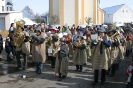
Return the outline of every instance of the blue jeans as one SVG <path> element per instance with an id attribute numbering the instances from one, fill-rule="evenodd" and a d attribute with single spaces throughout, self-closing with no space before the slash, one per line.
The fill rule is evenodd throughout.
<path id="1" fill-rule="evenodd" d="M 36 62 L 36 71 L 38 72 L 42 72 L 43 65 L 42 62 Z"/>

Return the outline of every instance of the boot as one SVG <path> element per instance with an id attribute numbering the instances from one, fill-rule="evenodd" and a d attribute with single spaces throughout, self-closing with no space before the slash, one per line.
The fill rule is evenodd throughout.
<path id="1" fill-rule="evenodd" d="M 79 69 L 79 65 L 76 65 L 76 70 L 74 71 L 78 71 Z"/>
<path id="2" fill-rule="evenodd" d="M 60 72 L 58 77 L 61 78 L 61 74 Z"/>
<path id="3" fill-rule="evenodd" d="M 83 70 L 82 65 L 80 65 L 80 69 L 79 72 L 82 72 L 82 68 Z"/>

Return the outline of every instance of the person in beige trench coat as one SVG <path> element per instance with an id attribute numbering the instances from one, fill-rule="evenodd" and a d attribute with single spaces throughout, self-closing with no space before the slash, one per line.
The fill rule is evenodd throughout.
<path id="1" fill-rule="evenodd" d="M 116 35 L 118 36 L 113 37 L 115 38 L 111 37 L 112 43 L 112 45 L 110 49 L 110 53 L 109 66 L 108 64 L 109 68 L 107 72 L 107 76 L 108 75 L 111 73 L 110 77 L 114 77 L 117 69 L 118 69 L 119 65 L 119 64 L 124 58 L 123 51 L 123 47 L 121 43 L 122 43 L 121 38 L 120 36 L 122 35 Z M 110 30 L 109 32 L 110 36 L 111 36 L 115 35 L 117 31 L 115 30 Z"/>
<path id="2" fill-rule="evenodd" d="M 83 67 L 82 67 L 86 62 L 87 58 L 86 47 L 86 42 L 82 36 L 78 36 L 77 40 L 73 43 L 74 50 L 73 61 L 73 62 L 76 66 L 76 71 L 82 72 Z M 81 45 L 78 45 L 79 44 Z"/>
<path id="3" fill-rule="evenodd" d="M 45 41 L 44 43 L 45 40 L 44 35 L 41 34 L 41 30 L 37 29 L 39 30 L 36 30 L 36 36 L 32 36 L 33 41 L 32 50 L 32 58 L 33 60 L 36 64 L 36 71 L 35 72 L 39 74 L 43 73 L 42 72 L 43 64 L 44 63 L 46 59 L 46 56 L 45 51 L 46 53 L 45 46 Z"/>
<path id="4" fill-rule="evenodd" d="M 97 44 L 93 43 L 93 40 L 92 43 L 92 57 L 91 55 L 92 63 L 92 68 L 94 71 L 94 79 L 93 86 L 95 86 L 98 82 L 99 75 L 97 74 L 99 74 L 99 70 L 101 70 L 101 85 L 105 85 L 104 84 L 106 77 L 106 71 L 108 68 L 108 59 L 109 59 L 108 55 L 109 57 L 108 53 L 109 55 L 108 49 L 112 44 L 110 40 L 109 42 L 109 37 L 104 33 L 106 32 L 104 28 L 102 26 L 98 31 L 99 35 Z"/>
<path id="5" fill-rule="evenodd" d="M 68 72 L 69 59 L 68 56 L 69 52 L 69 48 L 67 44 L 66 45 L 66 41 L 65 38 L 61 38 L 60 40 L 59 47 L 57 47 L 57 49 L 55 53 L 56 53 L 56 59 L 55 70 L 55 74 L 59 73 L 57 74 L 59 74 L 59 80 L 57 81 L 60 81 L 66 77 Z"/>

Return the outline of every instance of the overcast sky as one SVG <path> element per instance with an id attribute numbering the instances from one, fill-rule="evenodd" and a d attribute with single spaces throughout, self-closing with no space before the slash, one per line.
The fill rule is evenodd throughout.
<path id="1" fill-rule="evenodd" d="M 35 13 L 40 13 L 40 14 L 48 12 L 49 8 L 49 0 L 12 0 L 12 1 L 14 5 L 14 9 L 19 11 L 23 11 L 22 10 L 25 6 L 29 6 L 34 12 Z M 133 0 L 101 0 L 100 5 L 101 9 L 102 8 L 113 6 L 122 4 L 126 4 L 127 6 L 133 10 Z"/>

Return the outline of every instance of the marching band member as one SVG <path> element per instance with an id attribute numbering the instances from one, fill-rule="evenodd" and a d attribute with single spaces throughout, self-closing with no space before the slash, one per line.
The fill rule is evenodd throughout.
<path id="1" fill-rule="evenodd" d="M 76 66 L 76 71 L 82 72 L 83 68 L 82 66 L 86 63 L 87 56 L 86 51 L 86 42 L 82 36 L 78 36 L 77 40 L 73 43 L 74 52 L 73 57 L 73 62 Z"/>
<path id="2" fill-rule="evenodd" d="M 109 54 L 108 49 L 110 47 L 112 43 L 110 42 L 108 36 L 104 33 L 106 32 L 104 28 L 105 27 L 101 27 L 98 31 L 99 35 L 97 44 L 96 44 L 92 42 L 92 57 L 91 55 L 92 63 L 92 68 L 94 71 L 94 79 L 93 86 L 95 86 L 98 82 L 99 74 L 99 70 L 101 70 L 101 85 L 105 85 L 104 84 L 106 77 L 106 71 L 108 68 L 108 58 L 109 60 L 108 55 L 109 57 L 108 52 Z"/>
<path id="3" fill-rule="evenodd" d="M 32 49 L 32 58 L 33 60 L 36 64 L 36 72 L 35 70 L 36 73 L 41 74 L 42 72 L 43 67 L 43 63 L 44 63 L 46 59 L 46 55 L 45 52 L 46 54 L 45 49 L 45 41 L 44 43 L 45 39 L 43 34 L 42 36 L 41 29 L 39 26 L 36 30 L 36 36 L 32 36 L 33 41 L 31 42 L 33 42 Z"/>
<path id="4" fill-rule="evenodd" d="M 20 56 L 22 53 L 24 61 L 23 66 L 23 70 L 25 70 L 26 64 L 26 54 L 22 52 L 22 47 L 23 41 L 21 41 L 21 45 L 20 46 L 16 46 L 16 52 L 17 66 L 17 70 L 22 70 L 21 59 L 20 61 L 21 58 Z M 24 29 L 25 28 L 21 27 L 19 28 L 21 29 L 19 34 L 22 35 L 24 35 L 24 31 L 23 33 Z M 27 32 L 27 34 L 28 34 L 28 33 Z"/>
<path id="5" fill-rule="evenodd" d="M 91 32 L 87 30 L 86 30 L 84 34 L 85 38 L 86 37 L 85 41 L 86 39 L 87 45 L 86 50 L 87 54 L 87 58 L 90 58 L 91 56 Z M 87 29 L 88 29 L 88 28 L 87 27 Z"/>
<path id="6" fill-rule="evenodd" d="M 111 70 L 111 75 L 109 76 L 114 77 L 115 75 L 115 73 L 119 66 L 119 64 L 123 59 L 124 58 L 122 49 L 121 48 L 120 35 L 121 34 L 116 34 L 120 31 L 117 32 L 115 28 L 115 30 L 113 29 L 112 28 L 109 32 L 109 34 L 111 38 L 112 44 L 110 52 L 109 66 L 109 68 L 107 74 L 108 76 Z"/>
<path id="7" fill-rule="evenodd" d="M 48 52 L 48 59 L 52 60 L 51 61 L 51 67 L 54 68 L 55 68 L 55 66 L 56 56 L 52 54 L 54 53 L 56 49 L 57 43 L 59 36 L 57 34 L 53 34 L 53 36 L 51 33 L 47 39 L 48 41 L 46 43 L 47 50 L 50 49 L 51 49 L 52 52 Z"/>
<path id="8" fill-rule="evenodd" d="M 68 44 L 69 50 L 69 57 L 72 57 L 73 53 L 73 49 L 72 40 L 72 36 L 71 38 L 72 35 L 68 33 L 68 34 L 62 36 L 66 39 L 66 44 Z"/>
<path id="9" fill-rule="evenodd" d="M 66 41 L 65 38 L 61 38 L 59 41 L 60 43 L 58 47 L 57 48 L 56 52 L 54 53 L 58 53 L 55 55 L 57 55 L 56 59 L 55 72 L 56 73 L 60 74 L 59 75 L 59 81 L 60 81 L 66 77 L 68 72 L 69 59 L 68 56 L 69 52 L 69 48 L 67 44 L 66 45 Z"/>

